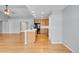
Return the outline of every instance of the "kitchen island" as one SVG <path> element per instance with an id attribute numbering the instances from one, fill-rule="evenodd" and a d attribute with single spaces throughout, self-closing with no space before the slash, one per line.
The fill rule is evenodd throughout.
<path id="1" fill-rule="evenodd" d="M 36 34 L 36 29 L 28 29 L 24 31 L 24 37 L 25 35 L 24 41 L 25 45 L 30 44 L 35 42 Z"/>

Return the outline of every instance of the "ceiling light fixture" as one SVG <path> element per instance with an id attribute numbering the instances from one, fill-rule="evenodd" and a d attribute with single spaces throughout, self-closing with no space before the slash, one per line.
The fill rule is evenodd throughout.
<path id="1" fill-rule="evenodd" d="M 9 7 L 8 9 L 8 5 L 5 5 L 5 9 L 3 10 L 4 14 L 9 15 L 12 13 L 14 13 Z"/>
<path id="2" fill-rule="evenodd" d="M 10 10 L 8 9 L 8 5 L 5 5 L 6 8 L 3 10 L 4 14 L 9 15 L 10 14 Z"/>

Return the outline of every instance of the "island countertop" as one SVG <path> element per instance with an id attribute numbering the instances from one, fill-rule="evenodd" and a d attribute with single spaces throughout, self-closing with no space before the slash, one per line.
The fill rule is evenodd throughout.
<path id="1" fill-rule="evenodd" d="M 23 32 L 32 32 L 37 30 L 35 29 L 28 29 Z"/>

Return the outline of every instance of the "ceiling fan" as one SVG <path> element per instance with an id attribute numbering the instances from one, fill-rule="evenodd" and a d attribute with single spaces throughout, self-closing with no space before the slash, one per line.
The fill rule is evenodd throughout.
<path id="1" fill-rule="evenodd" d="M 14 11 L 12 9 L 8 8 L 8 5 L 5 5 L 5 10 L 4 8 L 2 12 L 6 15 L 14 14 Z"/>

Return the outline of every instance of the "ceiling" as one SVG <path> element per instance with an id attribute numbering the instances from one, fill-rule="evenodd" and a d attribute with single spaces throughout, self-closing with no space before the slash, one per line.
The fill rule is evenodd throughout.
<path id="1" fill-rule="evenodd" d="M 8 5 L 9 8 L 26 8 L 26 5 Z M 0 8 L 5 8 L 5 5 L 0 5 Z"/>
<path id="2" fill-rule="evenodd" d="M 26 5 L 8 5 L 8 8 L 12 10 L 14 13 L 10 14 L 9 17 L 11 19 L 23 19 L 24 17 L 24 19 L 33 17 L 31 13 L 28 9 Z M 5 9 L 5 5 L 0 5 L 0 12 L 3 12 L 3 9 Z"/>
<path id="3" fill-rule="evenodd" d="M 68 6 L 66 5 L 28 5 L 28 7 L 34 10 L 38 9 L 39 10 L 46 10 L 44 9 L 49 10 L 62 10 Z"/>
<path id="4" fill-rule="evenodd" d="M 35 17 L 39 17 L 44 18 L 49 16 L 52 12 L 53 11 L 63 10 L 63 9 L 67 7 L 67 5 L 9 5 L 8 7 L 12 9 L 14 9 L 12 10 L 16 13 L 15 14 L 11 14 L 10 17 L 13 18 L 19 18 L 17 17 L 22 18 L 27 18 L 32 17 L 32 15 Z M 5 8 L 5 5 L 0 5 L 0 11 Z"/>
<path id="5" fill-rule="evenodd" d="M 53 11 L 57 11 L 62 10 L 68 6 L 66 5 L 29 5 L 27 6 L 34 16 L 35 17 L 45 18 L 49 16 Z"/>

